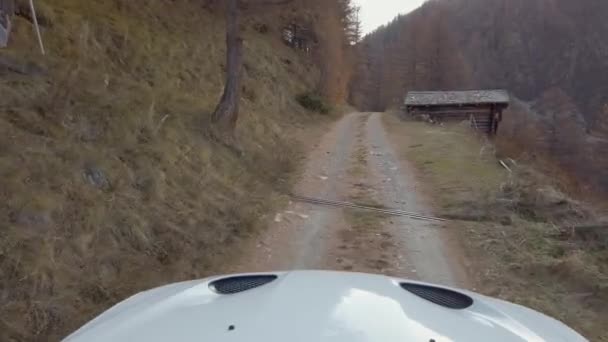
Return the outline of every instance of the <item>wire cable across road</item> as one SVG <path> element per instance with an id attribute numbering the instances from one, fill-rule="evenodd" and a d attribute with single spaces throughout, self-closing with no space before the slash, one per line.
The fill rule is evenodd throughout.
<path id="1" fill-rule="evenodd" d="M 406 217 L 418 220 L 431 221 L 445 222 L 449 220 L 437 217 L 429 216 L 417 213 L 392 208 L 378 207 L 371 206 L 348 202 L 327 200 L 302 196 L 291 194 L 290 196 L 294 201 L 311 204 L 334 207 L 349 208 L 372 211 L 388 215 Z"/>

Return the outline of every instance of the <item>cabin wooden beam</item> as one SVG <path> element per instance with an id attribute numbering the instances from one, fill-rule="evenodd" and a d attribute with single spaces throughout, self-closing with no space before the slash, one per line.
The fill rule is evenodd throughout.
<path id="1" fill-rule="evenodd" d="M 493 136 L 497 134 L 499 124 L 502 119 L 502 112 L 507 106 L 503 104 L 475 104 L 471 105 L 464 104 L 460 105 L 448 105 L 426 106 L 405 106 L 406 112 L 411 115 L 428 115 L 435 120 L 439 119 L 450 120 L 459 120 L 464 121 L 474 118 L 477 128 L 489 135 Z"/>

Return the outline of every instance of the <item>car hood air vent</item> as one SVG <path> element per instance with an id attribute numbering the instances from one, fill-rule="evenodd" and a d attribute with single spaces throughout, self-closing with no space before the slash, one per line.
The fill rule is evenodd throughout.
<path id="1" fill-rule="evenodd" d="M 467 295 L 454 291 L 442 288 L 425 285 L 409 283 L 401 283 L 400 286 L 404 289 L 417 296 L 441 306 L 452 309 L 465 309 L 469 307 L 473 304 L 473 299 Z"/>
<path id="2" fill-rule="evenodd" d="M 220 294 L 234 294 L 242 292 L 265 285 L 277 279 L 277 275 L 251 275 L 247 276 L 235 276 L 224 278 L 211 282 L 209 286 L 212 290 Z"/>

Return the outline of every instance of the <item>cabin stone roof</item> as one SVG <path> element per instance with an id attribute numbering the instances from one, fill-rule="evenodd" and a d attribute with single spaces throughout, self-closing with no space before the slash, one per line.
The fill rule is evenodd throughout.
<path id="1" fill-rule="evenodd" d="M 469 91 L 413 91 L 408 93 L 405 102 L 405 106 L 428 106 L 451 105 L 493 104 L 509 104 L 510 100 L 508 92 L 505 90 L 473 90 Z"/>

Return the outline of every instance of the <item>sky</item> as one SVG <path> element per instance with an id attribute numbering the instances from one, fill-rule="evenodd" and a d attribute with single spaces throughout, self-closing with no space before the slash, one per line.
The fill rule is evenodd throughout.
<path id="1" fill-rule="evenodd" d="M 389 23 L 396 16 L 401 13 L 408 13 L 420 6 L 425 0 L 355 0 L 361 7 L 361 18 L 363 26 L 363 30 L 365 34 L 369 33 L 379 26 Z"/>

